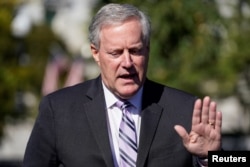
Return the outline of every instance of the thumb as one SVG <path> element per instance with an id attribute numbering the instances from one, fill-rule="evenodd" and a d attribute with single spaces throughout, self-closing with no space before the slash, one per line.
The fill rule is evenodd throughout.
<path id="1" fill-rule="evenodd" d="M 187 132 L 183 127 L 179 125 L 175 125 L 174 128 L 178 134 L 182 139 L 184 145 L 187 145 L 185 144 L 189 143 L 189 136 Z"/>

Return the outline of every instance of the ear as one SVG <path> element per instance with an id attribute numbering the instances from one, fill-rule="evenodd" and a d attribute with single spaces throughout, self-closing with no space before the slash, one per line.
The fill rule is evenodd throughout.
<path id="1" fill-rule="evenodd" d="M 92 55 L 97 64 L 99 65 L 99 51 L 94 44 L 91 44 L 90 47 Z"/>

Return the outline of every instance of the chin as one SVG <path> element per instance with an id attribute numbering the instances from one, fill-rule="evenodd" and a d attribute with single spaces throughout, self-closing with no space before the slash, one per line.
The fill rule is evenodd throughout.
<path id="1" fill-rule="evenodd" d="M 128 99 L 132 97 L 136 94 L 139 89 L 132 89 L 134 90 L 129 90 L 128 92 L 128 90 L 124 92 L 121 92 L 120 94 L 121 98 L 126 99 Z"/>

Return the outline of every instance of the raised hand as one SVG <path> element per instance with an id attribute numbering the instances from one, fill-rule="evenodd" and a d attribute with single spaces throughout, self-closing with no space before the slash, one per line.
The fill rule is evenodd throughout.
<path id="1" fill-rule="evenodd" d="M 192 124 L 191 131 L 189 134 L 182 126 L 178 125 L 175 125 L 175 129 L 179 135 L 182 139 L 184 145 L 189 152 L 199 157 L 207 157 L 209 151 L 221 150 L 221 134 L 222 116 L 221 112 L 217 111 L 216 103 L 210 100 L 210 97 L 206 96 L 202 102 L 200 99 L 196 100 L 194 107 L 192 119 Z"/>

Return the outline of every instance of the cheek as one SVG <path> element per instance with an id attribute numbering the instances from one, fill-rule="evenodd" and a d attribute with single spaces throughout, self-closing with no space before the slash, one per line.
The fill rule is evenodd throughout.
<path id="1" fill-rule="evenodd" d="M 117 70 L 117 64 L 113 61 L 112 60 L 110 61 L 106 60 L 108 59 L 104 59 L 100 61 L 100 66 L 103 73 L 105 73 L 106 76 L 111 76 L 109 77 L 115 76 L 114 74 Z"/>
<path id="2" fill-rule="evenodd" d="M 137 69 L 138 67 L 137 71 L 138 70 L 141 72 L 146 71 L 147 67 L 147 64 L 148 62 L 146 58 L 141 58 L 137 61 L 136 65 L 137 63 Z"/>

